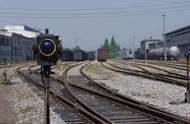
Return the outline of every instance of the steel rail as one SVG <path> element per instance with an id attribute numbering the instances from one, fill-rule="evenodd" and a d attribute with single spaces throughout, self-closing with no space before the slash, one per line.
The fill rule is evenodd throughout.
<path id="1" fill-rule="evenodd" d="M 136 66 L 140 65 L 138 66 L 144 66 L 155 69 L 161 71 L 168 73 L 170 75 L 167 75 L 163 74 L 163 76 L 170 76 L 172 77 L 176 76 L 178 78 L 182 79 L 187 80 L 187 76 L 185 75 L 180 74 L 176 73 L 163 69 L 150 65 L 146 64 L 134 63 L 127 63 L 123 61 L 120 61 L 116 60 L 116 63 L 124 64 L 125 65 L 130 65 L 128 64 L 133 65 L 138 65 Z M 162 74 L 158 74 L 161 75 L 162 75 Z M 113 62 L 115 62 L 114 60 Z"/>
<path id="2" fill-rule="evenodd" d="M 70 86 L 70 84 L 66 77 L 67 77 L 67 72 L 71 69 L 81 64 L 77 64 L 77 65 L 72 66 L 66 69 L 63 74 L 64 78 L 64 83 L 65 87 L 70 94 L 71 94 L 74 99 L 76 99 L 77 102 L 88 111 L 99 118 L 104 121 L 104 123 L 112 124 L 112 122 L 105 117 L 100 114 L 94 110 L 84 102 L 76 97 L 72 91 L 71 90 L 69 84 Z M 83 62 L 82 64 L 84 64 Z"/>
<path id="3" fill-rule="evenodd" d="M 118 104 L 120 104 L 124 106 L 130 107 L 134 107 L 133 108 L 133 109 L 131 108 L 129 108 L 137 113 L 145 114 L 143 115 L 149 117 L 156 119 L 157 118 L 157 120 L 162 120 L 163 121 L 165 120 L 163 120 L 159 118 L 159 119 L 155 116 L 153 118 L 153 116 L 146 113 L 146 114 L 141 111 L 137 111 L 139 110 L 135 109 L 134 108 L 138 108 L 140 106 L 131 104 L 130 103 L 126 104 L 124 103 L 128 102 L 121 99 L 119 99 L 115 97 L 110 96 L 110 94 L 108 95 L 106 95 L 102 93 L 96 92 L 80 86 L 78 85 L 76 85 L 72 83 L 68 84 L 71 85 L 68 87 L 72 88 L 70 87 L 75 87 L 79 88 L 79 86 L 81 90 L 82 89 L 92 93 L 93 94 L 97 96 L 99 96 L 105 99 L 109 99 L 107 100 L 114 102 Z M 85 64 L 85 66 L 84 64 L 80 70 L 81 72 L 81 69 L 85 67 L 87 64 Z M 166 121 L 164 121 L 168 123 L 171 123 Z M 112 123 L 114 122 L 109 122 Z"/>
<path id="4" fill-rule="evenodd" d="M 94 84 L 95 85 L 101 88 L 110 93 L 114 96 L 121 99 L 117 99 L 116 102 L 117 100 L 122 104 L 128 105 L 135 108 L 139 108 L 140 111 L 142 112 L 142 111 L 149 114 L 150 115 L 155 117 L 160 118 L 169 122 L 174 123 L 188 123 L 186 124 L 190 123 L 190 120 L 183 118 L 177 115 L 172 114 L 168 112 L 162 110 L 154 107 L 148 104 L 143 103 L 136 100 L 132 99 L 131 98 L 118 93 L 104 86 L 99 83 L 98 83 L 91 79 L 88 75 L 84 73 L 84 68 L 87 66 L 83 66 L 80 70 L 81 74 L 85 76 L 89 81 L 89 82 L 93 82 Z M 93 93 L 96 91 L 92 91 L 86 88 L 84 88 L 75 84 L 71 84 L 74 86 L 78 88 L 80 88 L 89 92 L 93 92 Z M 103 97 L 107 98 L 111 96 L 105 96 L 97 92 L 96 93 Z M 114 97 L 113 99 L 115 100 Z"/>
<path id="5" fill-rule="evenodd" d="M 74 103 L 59 95 L 54 93 L 54 92 L 50 90 L 50 94 L 53 95 L 51 96 L 57 99 L 63 103 L 69 106 L 74 109 L 74 110 L 78 112 L 86 118 L 94 122 L 95 123 L 103 124 L 105 122 L 101 120 L 95 116 L 84 109 L 78 106 Z M 43 89 L 43 86 L 39 83 L 30 78 L 19 70 L 22 68 L 26 67 L 28 66 L 25 66 L 17 68 L 17 70 L 16 70 L 19 76 L 21 76 L 21 78 L 25 78 L 23 79 L 34 84 L 40 88 Z M 30 70 L 31 72 L 31 69 Z"/>
<path id="6" fill-rule="evenodd" d="M 139 76 L 147 78 L 154 80 L 157 80 L 165 82 L 165 83 L 176 84 L 176 85 L 185 87 L 187 86 L 187 82 L 185 81 L 173 80 L 175 79 L 164 77 L 166 76 L 157 75 L 153 73 L 148 72 L 150 73 L 148 73 L 143 71 L 133 70 L 117 66 L 110 63 L 106 62 L 107 64 L 112 66 L 116 68 L 118 69 L 116 69 L 106 66 L 102 63 L 102 66 L 110 70 L 121 73 L 126 74 L 132 75 Z"/>
<path id="7" fill-rule="evenodd" d="M 185 67 L 187 66 L 178 66 L 177 68 L 177 65 L 170 64 L 164 63 L 150 62 L 147 63 L 150 64 L 154 64 L 165 67 L 168 67 L 181 70 L 186 71 L 186 68 L 182 68 Z M 139 62 L 142 63 L 146 63 L 144 62 Z"/>

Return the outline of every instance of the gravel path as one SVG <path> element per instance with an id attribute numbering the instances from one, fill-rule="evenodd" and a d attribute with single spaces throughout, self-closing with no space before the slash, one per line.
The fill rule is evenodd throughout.
<path id="1" fill-rule="evenodd" d="M 24 81 L 17 77 L 15 73 L 15 69 L 18 67 L 14 67 L 7 69 L 7 72 L 8 78 L 10 81 L 9 85 L 0 85 L 0 90 L 3 97 L 7 99 L 6 100 L 9 104 L 10 102 L 13 109 L 12 110 L 15 116 L 14 117 L 14 123 L 19 124 L 43 124 L 44 118 L 44 104 L 42 96 L 37 95 L 37 93 L 33 91 L 29 85 Z M 50 118 L 51 124 L 65 124 L 65 123 L 50 107 Z M 4 105 L 5 109 L 9 109 L 10 106 L 5 106 Z M 8 123 L 8 119 L 6 120 L 5 120 L 4 124 Z M 3 71 L 1 68 L 0 72 L 2 75 L 2 71 Z M 7 117 L 5 114 L 6 118 L 9 118 L 8 114 Z M 3 116 L 0 116 L 0 121 L 2 117 Z M 0 113 L 0 115 L 2 114 L 4 113 Z"/>
<path id="2" fill-rule="evenodd" d="M 110 71 L 104 68 L 98 62 L 94 62 L 91 64 L 86 68 L 85 67 L 85 72 L 89 74 L 92 78 L 96 79 L 96 81 L 100 83 L 104 83 L 108 86 L 115 89 L 118 89 L 119 93 L 126 95 L 130 97 L 139 101 L 142 101 L 158 107 L 170 112 L 173 113 L 177 114 L 181 116 L 186 117 L 190 119 L 190 104 L 184 104 L 186 103 L 175 105 L 177 104 L 173 105 L 169 104 L 169 102 L 176 101 L 183 101 L 184 99 L 184 95 L 186 91 L 186 89 L 182 87 L 165 83 L 164 83 L 160 81 L 156 81 L 143 78 L 129 75 L 124 75 Z M 95 72 L 93 68 L 97 68 Z M 111 77 L 107 75 L 112 75 Z"/>

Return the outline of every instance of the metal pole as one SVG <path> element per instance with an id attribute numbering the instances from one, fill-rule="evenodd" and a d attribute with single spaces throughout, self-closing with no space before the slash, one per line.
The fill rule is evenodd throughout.
<path id="1" fill-rule="evenodd" d="M 76 45 L 78 48 L 78 38 L 75 38 Z"/>
<path id="2" fill-rule="evenodd" d="M 163 16 L 163 33 L 164 47 L 164 59 L 166 62 L 166 46 L 165 33 L 165 19 L 166 15 L 165 14 L 161 15 Z"/>
<path id="3" fill-rule="evenodd" d="M 147 57 L 146 44 L 146 39 L 144 40 L 145 42 L 145 49 L 144 47 L 145 51 L 144 50 L 145 53 L 145 62 L 147 65 Z"/>
<path id="4" fill-rule="evenodd" d="M 136 46 L 134 45 L 136 45 L 135 41 L 135 37 L 133 37 L 134 48 L 133 55 L 135 55 L 134 52 L 135 54 L 135 50 Z M 134 57 L 135 57 L 136 56 L 134 56 Z"/>
<path id="5" fill-rule="evenodd" d="M 47 86 L 45 86 L 45 124 L 50 124 L 50 118 L 49 105 L 49 87 Z M 48 78 L 48 80 L 49 80 L 49 79 Z"/>
<path id="6" fill-rule="evenodd" d="M 47 78 L 47 81 L 45 81 L 44 82 L 43 77 L 42 78 L 42 79 L 44 86 L 44 113 L 45 115 L 44 120 L 44 124 L 50 124 L 50 118 L 49 103 L 49 88 L 50 84 L 49 80 L 50 68 L 49 66 L 43 66 L 42 68 L 43 70 L 42 71 L 43 75 L 42 76 L 44 76 Z"/>
<path id="7" fill-rule="evenodd" d="M 186 96 L 185 101 L 185 102 L 190 103 L 190 89 L 189 84 L 190 86 L 189 82 L 190 84 L 189 79 L 189 57 L 187 57 L 187 82 L 188 80 L 187 86 L 187 90 L 185 98 Z"/>

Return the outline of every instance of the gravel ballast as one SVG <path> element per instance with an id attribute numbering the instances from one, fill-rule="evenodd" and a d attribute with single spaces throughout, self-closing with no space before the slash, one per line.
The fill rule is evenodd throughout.
<path id="1" fill-rule="evenodd" d="M 8 78 L 10 81 L 10 83 L 6 85 L 2 84 L 0 87 L 1 92 L 8 102 L 10 102 L 13 107 L 13 110 L 16 116 L 15 119 L 16 124 L 43 124 L 44 122 L 44 105 L 43 96 L 38 94 L 32 90 L 31 86 L 26 82 L 17 77 L 14 71 L 16 68 L 17 67 L 14 67 L 7 69 Z M 64 120 L 62 120 L 50 107 L 50 118 L 51 124 L 65 124 Z"/>

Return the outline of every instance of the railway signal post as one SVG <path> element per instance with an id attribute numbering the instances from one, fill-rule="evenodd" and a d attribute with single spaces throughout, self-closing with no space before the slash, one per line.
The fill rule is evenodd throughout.
<path id="1" fill-rule="evenodd" d="M 37 39 L 36 43 L 33 48 L 34 52 L 34 57 L 38 58 L 37 59 L 37 64 L 40 65 L 41 65 L 41 76 L 44 88 L 44 109 L 45 115 L 44 120 L 44 124 L 50 124 L 50 119 L 49 102 L 49 92 L 50 84 L 49 77 L 50 79 L 50 74 L 54 74 L 53 73 L 51 70 L 51 66 L 56 65 L 57 63 L 58 57 L 60 57 L 61 51 L 61 47 L 60 42 L 58 38 L 59 37 L 48 33 L 48 29 L 46 29 L 45 34 L 46 35 L 41 35 L 37 37 Z M 45 79 L 46 77 L 46 81 Z"/>
<path id="2" fill-rule="evenodd" d="M 190 51 L 187 51 L 185 54 L 186 59 L 187 63 L 187 82 L 188 80 L 187 86 L 187 90 L 185 96 L 185 103 L 190 103 L 190 87 L 189 74 L 189 61 L 190 55 Z"/>

